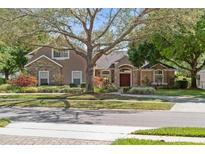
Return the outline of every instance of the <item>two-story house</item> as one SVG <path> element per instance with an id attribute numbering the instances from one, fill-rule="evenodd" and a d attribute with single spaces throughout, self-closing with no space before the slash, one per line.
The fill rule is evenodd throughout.
<path id="1" fill-rule="evenodd" d="M 126 52 L 115 52 L 108 55 L 104 55 L 98 60 L 94 69 L 94 75 L 99 76 L 105 78 L 115 85 L 119 87 L 135 86 L 154 85 L 159 85 L 172 86 L 175 75 L 175 68 L 161 63 L 150 65 L 152 64 L 147 64 L 139 68 L 134 67 L 128 58 Z M 31 74 L 37 77 L 38 81 L 38 85 L 46 85 L 44 84 L 53 85 L 64 85 L 72 83 L 79 84 L 86 81 L 85 77 L 86 69 L 86 61 L 80 56 L 73 52 L 65 50 L 61 51 L 46 47 L 42 47 L 33 51 L 28 54 L 29 60 L 28 64 L 25 67 Z"/>
<path id="2" fill-rule="evenodd" d="M 46 85 L 44 84 L 53 85 L 65 85 L 70 83 L 74 83 L 79 84 L 83 82 L 85 82 L 85 78 L 86 62 L 82 57 L 72 52 L 66 50 L 60 51 L 47 47 L 44 47 L 36 49 L 28 54 L 29 62 L 25 66 L 26 69 L 33 75 L 37 77 L 38 81 L 38 85 Z"/>

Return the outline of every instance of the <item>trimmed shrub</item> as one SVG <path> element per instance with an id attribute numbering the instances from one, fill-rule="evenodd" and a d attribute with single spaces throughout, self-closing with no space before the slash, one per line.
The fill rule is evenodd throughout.
<path id="1" fill-rule="evenodd" d="M 179 80 L 175 82 L 175 87 L 181 89 L 187 89 L 188 87 L 188 81 L 186 80 Z"/>
<path id="2" fill-rule="evenodd" d="M 36 89 L 38 89 L 38 92 L 43 93 L 62 93 L 77 94 L 82 94 L 84 91 L 84 89 L 80 88 L 71 88 L 68 86 L 40 86 Z"/>
<path id="3" fill-rule="evenodd" d="M 7 84 L 4 84 L 0 85 L 0 92 L 20 92 L 21 91 L 21 87 L 15 85 Z"/>
<path id="4" fill-rule="evenodd" d="M 71 83 L 69 84 L 70 88 L 77 87 L 78 87 L 78 85 L 74 83 Z"/>
<path id="5" fill-rule="evenodd" d="M 126 93 L 132 88 L 128 87 L 124 87 L 122 90 L 123 93 Z"/>
<path id="6" fill-rule="evenodd" d="M 86 83 L 81 83 L 80 87 L 82 88 L 86 88 Z"/>
<path id="7" fill-rule="evenodd" d="M 11 80 L 11 82 L 12 84 L 17 86 L 24 87 L 35 86 L 37 84 L 37 80 L 36 77 L 33 76 L 28 74 L 21 74 L 16 78 L 18 79 L 15 79 Z"/>
<path id="8" fill-rule="evenodd" d="M 4 78 L 0 78 L 0 85 L 1 85 L 6 83 L 6 79 Z"/>
<path id="9" fill-rule="evenodd" d="M 114 92 L 118 91 L 118 88 L 115 86 L 111 84 L 109 85 L 108 85 L 105 87 L 95 87 L 95 92 L 100 93 L 105 93 Z"/>
<path id="10" fill-rule="evenodd" d="M 115 85 L 111 84 L 108 84 L 105 88 L 105 92 L 114 92 L 118 91 L 118 89 Z"/>
<path id="11" fill-rule="evenodd" d="M 80 94 L 84 93 L 84 89 L 80 88 L 67 88 L 63 89 L 64 94 L 65 93 L 74 94 Z"/>
<path id="12" fill-rule="evenodd" d="M 21 92 L 26 93 L 37 93 L 38 92 L 38 88 L 36 87 L 22 87 Z"/>
<path id="13" fill-rule="evenodd" d="M 60 92 L 61 86 L 52 86 L 46 85 L 48 86 L 40 86 L 36 89 L 38 89 L 38 92 L 43 93 L 56 93 Z"/>
<path id="14" fill-rule="evenodd" d="M 132 94 L 138 94 L 149 95 L 154 94 L 156 90 L 154 88 L 150 87 L 132 87 L 131 89 L 127 91 L 127 93 Z"/>

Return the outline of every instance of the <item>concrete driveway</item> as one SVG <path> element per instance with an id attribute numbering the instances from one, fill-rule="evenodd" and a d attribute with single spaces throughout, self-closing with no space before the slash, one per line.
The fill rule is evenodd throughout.
<path id="1" fill-rule="evenodd" d="M 205 102 L 203 103 L 176 103 L 172 108 L 170 111 L 175 112 L 193 112 L 198 113 L 196 112 L 201 113 L 205 113 Z"/>

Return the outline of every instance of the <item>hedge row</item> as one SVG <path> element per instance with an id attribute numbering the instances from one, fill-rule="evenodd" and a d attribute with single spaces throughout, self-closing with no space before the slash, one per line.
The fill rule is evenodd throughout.
<path id="1" fill-rule="evenodd" d="M 4 84 L 0 85 L 0 92 L 4 92 L 9 93 L 13 92 L 18 93 L 65 93 L 76 94 L 80 94 L 84 92 L 84 89 L 82 88 L 72 88 L 68 86 L 47 86 L 31 87 L 22 87 L 16 86 L 9 84 Z"/>

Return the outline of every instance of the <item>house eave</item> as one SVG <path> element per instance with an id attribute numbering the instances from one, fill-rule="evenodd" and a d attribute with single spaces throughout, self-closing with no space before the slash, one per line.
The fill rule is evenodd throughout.
<path id="1" fill-rule="evenodd" d="M 64 67 L 62 65 L 56 62 L 48 57 L 44 55 L 41 56 L 34 60 L 25 65 L 25 67 L 27 67 L 32 64 L 41 59 L 41 58 L 45 58 L 50 61 L 59 66 L 60 67 Z"/>

